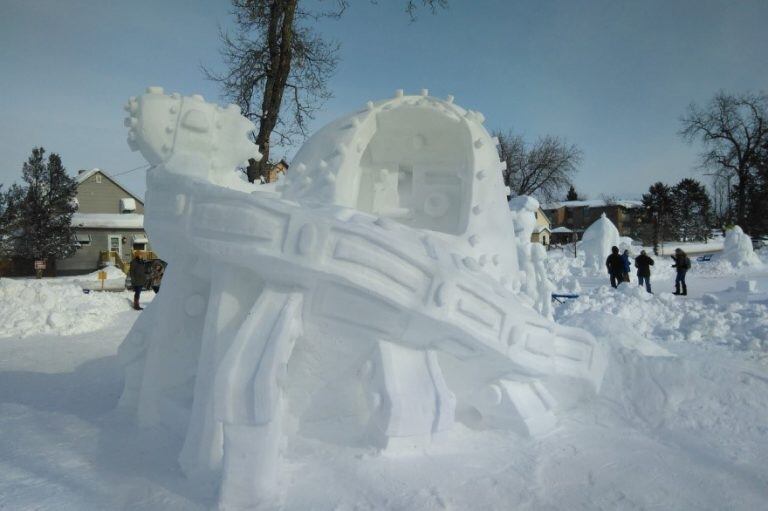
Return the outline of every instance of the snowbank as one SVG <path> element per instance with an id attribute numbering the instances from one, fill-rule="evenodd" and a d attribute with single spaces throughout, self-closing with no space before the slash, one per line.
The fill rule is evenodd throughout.
<path id="1" fill-rule="evenodd" d="M 99 272 L 102 271 L 106 272 L 107 279 L 104 282 L 104 289 L 113 290 L 124 289 L 125 287 L 126 274 L 121 270 L 115 266 L 110 265 L 89 274 L 72 278 L 74 281 L 84 289 L 101 289 L 101 282 L 98 278 Z"/>
<path id="2" fill-rule="evenodd" d="M 36 334 L 71 335 L 84 333 L 100 329 L 112 321 L 115 314 L 130 309 L 130 304 L 123 294 L 113 293 L 98 293 L 84 294 L 81 287 L 73 282 L 61 280 L 16 280 L 0 278 L 0 310 L 3 316 L 0 322 L 0 337 L 20 336 L 24 337 Z"/>
<path id="3" fill-rule="evenodd" d="M 558 321 L 573 326 L 590 327 L 598 336 L 602 335 L 593 313 L 602 313 L 612 316 L 623 328 L 610 332 L 619 344 L 625 341 L 620 338 L 621 332 L 628 336 L 639 336 L 655 341 L 685 341 L 697 343 L 715 343 L 745 350 L 768 351 L 768 306 L 762 303 L 719 300 L 716 295 L 708 295 L 703 299 L 686 299 L 667 294 L 652 295 L 636 284 L 621 284 L 616 292 L 606 285 L 590 291 L 556 309 L 555 316 Z"/>

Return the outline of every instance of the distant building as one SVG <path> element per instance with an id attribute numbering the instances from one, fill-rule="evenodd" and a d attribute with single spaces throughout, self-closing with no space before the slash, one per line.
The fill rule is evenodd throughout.
<path id="1" fill-rule="evenodd" d="M 544 210 L 551 220 L 552 225 L 569 229 L 576 232 L 578 236 L 604 213 L 615 224 L 621 236 L 633 236 L 642 225 L 643 206 L 641 201 L 629 200 L 599 200 L 584 200 L 556 202 L 543 205 Z M 573 234 L 560 231 L 558 235 L 558 240 L 566 234 Z"/>
<path id="2" fill-rule="evenodd" d="M 548 216 L 540 206 L 539 208 L 535 213 L 536 225 L 531 236 L 531 242 L 540 243 L 546 246 L 551 243 L 551 223 Z"/>
<path id="3" fill-rule="evenodd" d="M 110 262 L 121 267 L 130 261 L 134 250 L 149 251 L 151 248 L 143 226 L 144 214 L 144 204 L 142 199 L 104 171 L 100 169 L 80 170 L 76 180 L 78 185 L 76 198 L 79 210 L 71 217 L 79 247 L 71 257 L 56 260 L 56 272 L 61 275 L 90 273 Z"/>
<path id="4" fill-rule="evenodd" d="M 263 183 L 270 183 L 275 182 L 278 178 L 280 174 L 284 174 L 290 166 L 285 159 L 282 159 L 276 163 L 268 163 L 267 168 L 259 173 L 256 177 Z"/>

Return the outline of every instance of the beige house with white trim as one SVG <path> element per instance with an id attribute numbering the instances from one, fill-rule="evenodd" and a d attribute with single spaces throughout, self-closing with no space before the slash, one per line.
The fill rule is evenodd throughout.
<path id="1" fill-rule="evenodd" d="M 81 170 L 76 178 L 78 185 L 76 198 L 79 208 L 72 218 L 72 224 L 75 229 L 79 247 L 73 256 L 55 261 L 57 274 L 64 275 L 83 274 L 93 272 L 106 263 L 105 256 L 118 257 L 124 262 L 130 261 L 133 250 L 152 250 L 143 227 L 144 214 L 144 205 L 143 200 L 101 169 Z"/>

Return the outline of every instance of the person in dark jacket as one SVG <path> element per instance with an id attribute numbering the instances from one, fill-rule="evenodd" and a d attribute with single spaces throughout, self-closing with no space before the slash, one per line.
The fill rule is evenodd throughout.
<path id="1" fill-rule="evenodd" d="M 144 260 L 137 254 L 135 254 L 130 264 L 129 271 L 131 281 L 131 285 L 134 291 L 133 309 L 137 310 L 143 310 L 139 303 L 140 295 L 142 290 L 147 282 L 147 269 Z"/>
<path id="2" fill-rule="evenodd" d="M 622 276 L 622 280 L 626 282 L 630 282 L 629 273 L 631 269 L 631 265 L 629 251 L 625 249 L 622 255 L 621 254 L 623 269 Z"/>
<path id="3" fill-rule="evenodd" d="M 674 295 L 687 295 L 687 286 L 685 281 L 686 273 L 691 267 L 691 262 L 686 253 L 682 249 L 677 248 L 672 258 L 675 263 L 671 266 L 677 270 L 675 282 L 675 289 Z"/>
<path id="4" fill-rule="evenodd" d="M 623 281 L 623 275 L 624 265 L 621 256 L 620 256 L 618 247 L 614 246 L 611 248 L 612 252 L 606 260 L 606 266 L 609 274 L 612 287 L 617 288 L 619 283 Z"/>
<path id="5" fill-rule="evenodd" d="M 642 250 L 639 256 L 635 258 L 635 265 L 637 269 L 638 284 L 642 286 L 645 282 L 645 286 L 648 293 L 652 293 L 650 279 L 650 266 L 654 266 L 654 260 L 646 254 L 646 250 Z"/>

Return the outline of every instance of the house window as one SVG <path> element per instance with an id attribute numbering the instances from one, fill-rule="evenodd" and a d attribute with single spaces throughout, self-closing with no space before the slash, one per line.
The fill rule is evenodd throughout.
<path id="1" fill-rule="evenodd" d="M 119 202 L 119 207 L 120 213 L 134 213 L 136 210 L 136 203 L 135 199 L 131 198 L 121 198 Z"/>
<path id="2" fill-rule="evenodd" d="M 91 244 L 91 236 L 87 234 L 76 234 L 75 238 L 77 243 L 79 247 L 87 246 Z"/>
<path id="3" fill-rule="evenodd" d="M 100 184 L 102 183 L 102 176 L 99 174 L 98 174 L 94 176 L 95 183 Z"/>

